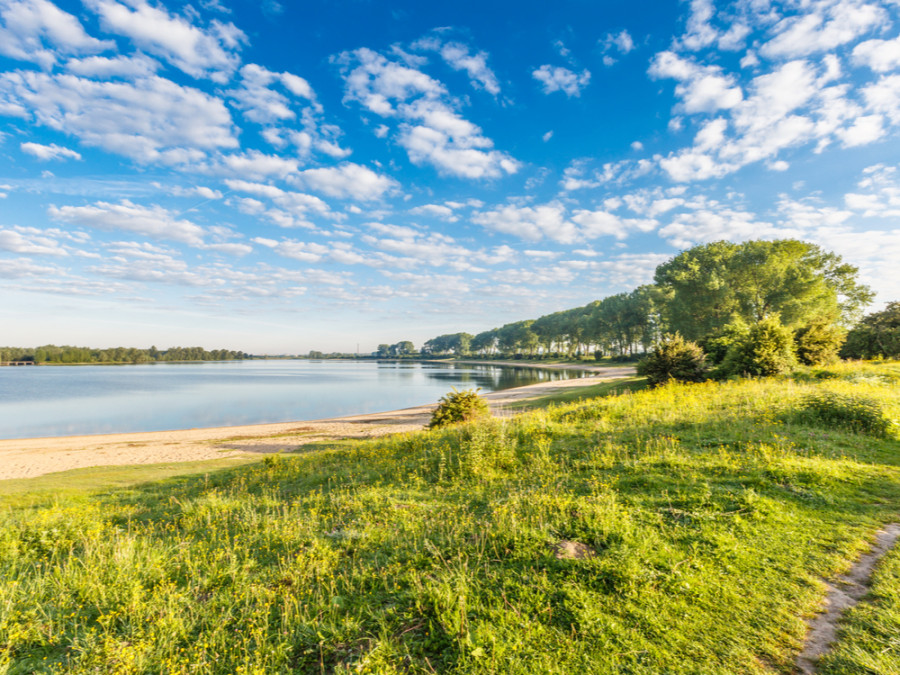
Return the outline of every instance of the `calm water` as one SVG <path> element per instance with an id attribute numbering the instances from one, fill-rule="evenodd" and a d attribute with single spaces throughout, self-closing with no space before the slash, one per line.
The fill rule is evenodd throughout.
<path id="1" fill-rule="evenodd" d="M 0 439 L 180 429 L 305 420 L 392 410 L 433 402 L 452 388 L 481 387 L 484 392 L 581 375 L 576 372 L 475 365 L 379 362 L 276 360 L 182 364 L 163 363 L 119 366 L 45 367 L 0 367 Z"/>

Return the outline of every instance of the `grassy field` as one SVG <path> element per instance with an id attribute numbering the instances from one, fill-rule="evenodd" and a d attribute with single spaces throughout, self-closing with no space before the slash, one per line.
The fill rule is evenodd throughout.
<path id="1" fill-rule="evenodd" d="M 900 519 L 900 444 L 894 420 L 900 419 L 900 363 L 844 365 L 772 379 L 606 392 L 611 395 L 542 408 L 511 419 L 371 441 L 333 443 L 301 454 L 272 456 L 262 462 L 111 490 L 67 490 L 63 499 L 18 489 L 0 501 L 0 673 L 696 673 L 700 674 L 789 673 L 805 634 L 805 622 L 825 597 L 823 580 L 849 568 L 880 525 Z M 822 664 L 821 673 L 897 673 L 900 653 L 900 555 L 895 550 L 877 572 L 873 600 L 853 610 L 840 643 Z"/>

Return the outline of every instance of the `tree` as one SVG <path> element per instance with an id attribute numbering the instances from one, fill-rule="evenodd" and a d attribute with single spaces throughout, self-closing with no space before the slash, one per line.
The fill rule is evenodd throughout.
<path id="1" fill-rule="evenodd" d="M 840 355 L 847 358 L 872 358 L 881 356 L 887 358 L 900 358 L 900 301 L 888 302 L 884 310 L 869 314 L 859 324 L 849 331 Z"/>
<path id="2" fill-rule="evenodd" d="M 776 316 L 784 326 L 795 328 L 809 324 L 816 318 L 836 322 L 851 322 L 862 308 L 873 296 L 871 290 L 857 281 L 858 269 L 842 262 L 840 256 L 824 251 L 816 245 L 796 240 L 771 241 L 753 241 L 737 244 L 721 241 L 695 247 L 680 254 L 656 269 L 655 280 L 666 300 L 663 312 L 669 329 L 682 333 L 686 338 L 697 339 L 720 334 L 725 325 L 738 318 L 752 324 L 768 316 Z"/>
<path id="3" fill-rule="evenodd" d="M 416 351 L 413 342 L 409 341 L 402 341 L 392 346 L 392 350 L 399 356 L 407 356 L 415 354 Z"/>

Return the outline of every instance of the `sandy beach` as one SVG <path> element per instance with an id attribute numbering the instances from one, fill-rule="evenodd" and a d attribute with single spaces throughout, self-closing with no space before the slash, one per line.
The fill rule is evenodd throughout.
<path id="1" fill-rule="evenodd" d="M 367 438 L 422 429 L 428 423 L 434 403 L 406 409 L 331 419 L 227 427 L 99 435 L 0 440 L 0 480 L 33 477 L 55 472 L 98 466 L 145 464 L 192 461 L 242 456 L 252 453 L 274 453 L 294 450 L 307 444 L 340 438 Z M 593 368 L 589 366 L 567 366 L 571 368 L 591 372 L 590 377 L 542 383 L 484 394 L 495 415 L 510 414 L 506 407 L 514 402 L 541 397 L 557 391 L 585 387 L 613 379 L 634 376 L 634 367 Z M 507 365 L 530 365 L 511 362 Z"/>

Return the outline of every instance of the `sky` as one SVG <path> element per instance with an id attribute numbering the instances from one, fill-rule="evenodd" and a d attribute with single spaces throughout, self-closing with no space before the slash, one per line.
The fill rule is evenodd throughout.
<path id="1" fill-rule="evenodd" d="M 482 330 L 580 305 L 651 282 L 655 267 L 688 247 L 711 241 L 799 238 L 841 255 L 878 294 L 871 311 L 900 298 L 900 141 L 900 3 L 863 0 L 628 2 L 617 0 L 386 2 L 355 0 L 195 0 L 191 2 L 132 0 L 0 0 L 0 344 L 228 348 L 264 354 L 375 350 L 377 344 L 411 340 L 417 345 L 441 333 Z"/>

